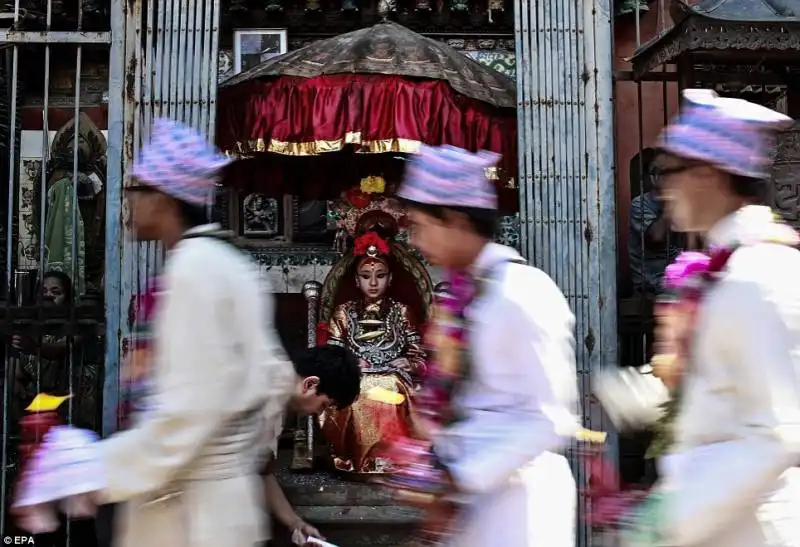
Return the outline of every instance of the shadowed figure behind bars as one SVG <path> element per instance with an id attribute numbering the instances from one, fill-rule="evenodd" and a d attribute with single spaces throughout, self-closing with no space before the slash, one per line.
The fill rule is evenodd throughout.
<path id="1" fill-rule="evenodd" d="M 630 208 L 628 246 L 631 281 L 634 291 L 638 293 L 654 294 L 659 292 L 664 271 L 667 265 L 675 259 L 679 251 L 676 236 L 670 232 L 670 220 L 662 204 L 659 193 L 658 181 L 652 168 L 653 149 L 646 149 L 631 161 L 633 165 L 642 169 L 632 169 L 632 173 L 638 171 L 632 178 L 632 192 L 635 196 L 632 200 Z"/>

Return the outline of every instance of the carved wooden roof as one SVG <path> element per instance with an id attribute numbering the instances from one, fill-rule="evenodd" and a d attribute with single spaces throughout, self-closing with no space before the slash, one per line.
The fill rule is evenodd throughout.
<path id="1" fill-rule="evenodd" d="M 742 51 L 768 51 L 784 53 L 800 49 L 800 0 L 672 0 L 671 12 L 675 25 L 641 46 L 630 59 L 635 75 L 641 75 L 688 52 L 695 51 L 730 51 L 732 56 Z"/>
<path id="2" fill-rule="evenodd" d="M 111 4 L 110 0 L 50 0 L 52 19 L 50 30 L 57 31 L 70 31 L 77 30 L 77 16 L 79 3 L 82 11 L 81 29 L 87 31 L 108 31 L 110 27 L 109 13 Z M 46 26 L 46 17 L 48 0 L 19 0 L 19 15 L 20 19 L 15 28 L 21 30 L 44 30 Z M 8 28 L 12 26 L 15 0 L 0 0 L 0 28 Z"/>
<path id="3" fill-rule="evenodd" d="M 515 83 L 509 78 L 480 64 L 444 43 L 423 36 L 393 22 L 384 22 L 373 26 L 324 40 L 320 40 L 298 50 L 270 59 L 224 82 L 223 88 L 254 79 L 284 76 L 293 76 L 309 78 L 327 74 L 357 73 L 362 74 L 388 74 L 442 80 L 447 81 L 457 92 L 474 99 L 499 107 L 516 108 Z"/>
<path id="4" fill-rule="evenodd" d="M 677 3 L 676 7 L 684 13 L 698 15 L 719 21 L 748 22 L 785 22 L 789 20 L 800 21 L 800 0 L 686 0 Z"/>
<path id="5" fill-rule="evenodd" d="M 233 30 L 251 28 L 287 28 L 290 41 L 301 38 L 326 38 L 368 27 L 388 19 L 421 34 L 434 34 L 456 38 L 479 37 L 514 38 L 514 2 L 509 0 L 394 0 L 388 2 L 395 5 L 394 11 L 382 14 L 378 0 L 222 0 L 220 46 L 231 46 L 227 42 Z M 494 6 L 501 6 L 502 11 L 486 9 L 490 3 Z M 426 9 L 417 9 L 425 4 L 430 6 Z"/>

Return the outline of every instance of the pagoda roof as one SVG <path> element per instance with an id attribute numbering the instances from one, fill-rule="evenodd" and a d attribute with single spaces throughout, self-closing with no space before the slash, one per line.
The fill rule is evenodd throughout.
<path id="1" fill-rule="evenodd" d="M 800 0 L 696 0 L 692 1 L 681 1 L 673 3 L 687 16 L 695 15 L 718 21 L 745 22 L 784 22 L 791 21 L 800 22 Z"/>
<path id="2" fill-rule="evenodd" d="M 800 0 L 672 0 L 670 10 L 674 25 L 639 47 L 629 60 L 633 65 L 634 74 L 639 76 L 690 51 L 762 51 L 787 52 L 800 49 Z"/>

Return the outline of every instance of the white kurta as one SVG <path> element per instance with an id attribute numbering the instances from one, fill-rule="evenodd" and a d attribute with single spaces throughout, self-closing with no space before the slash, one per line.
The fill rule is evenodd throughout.
<path id="1" fill-rule="evenodd" d="M 224 242 L 207 237 L 182 240 L 167 257 L 163 279 L 165 293 L 156 316 L 153 408 L 140 416 L 134 427 L 99 443 L 108 474 L 108 487 L 102 494 L 106 502 L 127 502 L 120 514 L 116 544 L 120 547 L 254 547 L 267 537 L 258 455 L 273 436 L 296 375 L 274 331 L 273 304 L 267 287 L 248 257 Z"/>
<path id="2" fill-rule="evenodd" d="M 677 446 L 675 453 L 662 461 L 663 489 L 672 495 L 663 529 L 669 532 L 668 547 L 800 547 L 800 468 L 792 467 L 800 464 L 800 252 L 787 247 L 765 243 L 741 248 L 731 256 L 726 274 L 711 290 L 699 312 L 691 369 L 686 380 L 683 407 L 676 426 Z M 709 244 L 723 245 L 733 241 L 752 241 L 771 220 L 768 208 L 749 206 L 721 221 L 709 234 Z"/>
<path id="3" fill-rule="evenodd" d="M 497 280 L 467 311 L 473 326 L 471 337 L 473 364 L 472 376 L 458 402 L 468 417 L 436 438 L 437 449 L 445 459 L 452 459 L 451 470 L 455 481 L 470 502 L 461 522 L 462 532 L 452 539 L 452 547 L 574 547 L 576 504 L 576 489 L 570 466 L 560 451 L 577 429 L 575 410 L 577 398 L 573 330 L 574 319 L 562 294 L 553 281 L 542 271 L 522 265 L 505 263 L 509 258 L 520 258 L 514 250 L 495 244 L 488 244 L 473 267 L 480 272 L 502 263 Z"/>

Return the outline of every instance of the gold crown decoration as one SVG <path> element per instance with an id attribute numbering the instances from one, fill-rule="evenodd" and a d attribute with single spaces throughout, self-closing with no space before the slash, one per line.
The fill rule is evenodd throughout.
<path id="1" fill-rule="evenodd" d="M 359 219 L 362 215 L 371 211 L 380 210 L 390 215 L 398 222 L 405 218 L 406 212 L 404 208 L 398 204 L 395 200 L 381 196 L 376 198 L 365 207 L 358 209 L 349 205 L 346 199 L 342 199 L 338 200 L 332 204 L 332 209 L 333 213 L 337 219 L 337 227 L 351 236 L 355 235 L 357 223 Z"/>

